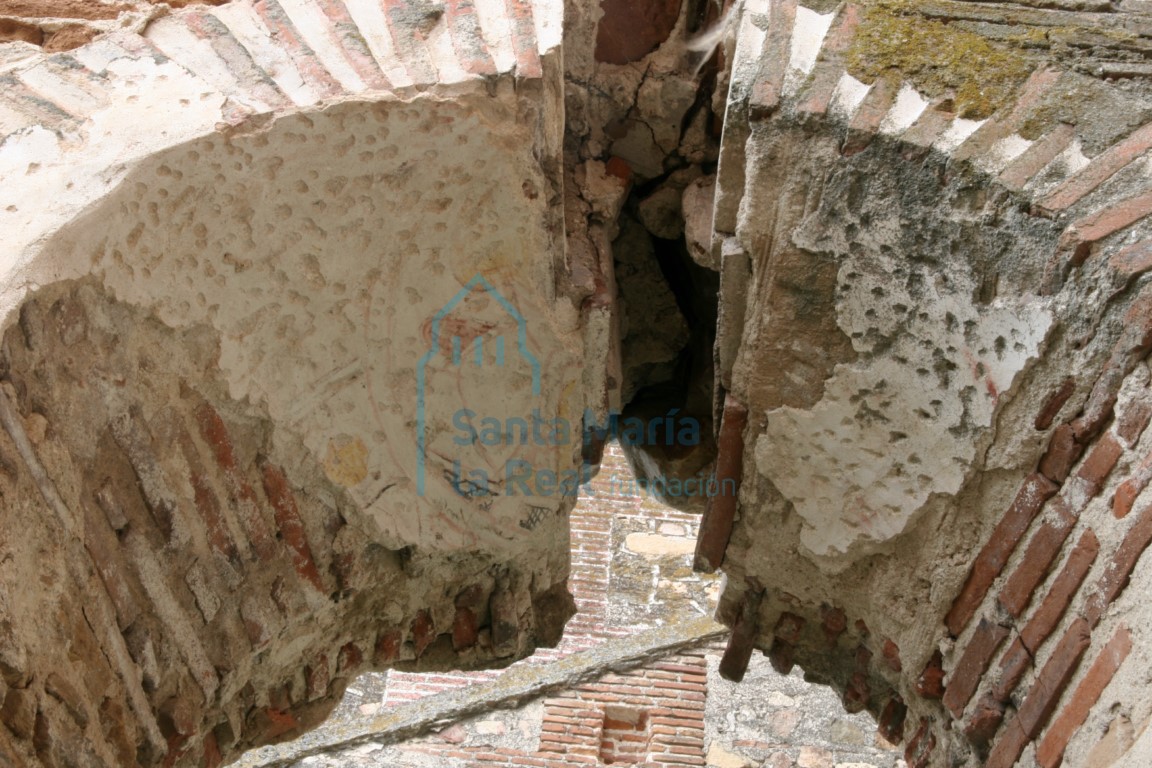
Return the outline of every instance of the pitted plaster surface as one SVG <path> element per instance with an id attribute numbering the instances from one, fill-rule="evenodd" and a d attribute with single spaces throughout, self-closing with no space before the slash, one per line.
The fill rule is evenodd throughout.
<path id="1" fill-rule="evenodd" d="M 106 39 L 78 51 L 76 57 L 89 66 L 102 62 L 120 87 L 105 92 L 106 104 L 89 114 L 81 125 L 65 124 L 55 130 L 36 125 L 9 136 L 0 146 L 0 177 L 10 180 L 22 179 L 26 182 L 5 184 L 0 191 L 0 227 L 5 233 L 6 246 L 0 268 L 0 318 L 5 318 L 23 297 L 21 273 L 40 250 L 43 240 L 86 207 L 112 190 L 123 180 L 132 164 L 156 150 L 156 143 L 177 144 L 207 132 L 221 119 L 225 97 L 172 61 L 157 62 L 154 58 L 133 59 Z M 37 195 L 35 205 L 28 199 L 31 188 L 47 192 Z M 180 114 L 181 120 L 171 120 L 174 113 Z M 163 89 L 155 87 L 158 81 L 166 84 Z"/>
<path id="2" fill-rule="evenodd" d="M 173 328 L 206 324 L 221 335 L 220 365 L 234 398 L 262 403 L 280 426 L 301 439 L 332 480 L 345 486 L 377 523 L 381 543 L 396 548 L 413 543 L 433 549 L 514 548 L 540 514 L 563 529 L 562 512 L 571 501 L 560 488 L 537 488 L 536 473 L 576 472 L 583 401 L 577 385 L 583 368 L 576 350 L 561 341 L 564 320 L 550 303 L 554 242 L 546 209 L 548 181 L 517 125 L 515 100 L 458 97 L 450 102 L 422 96 L 411 102 L 355 103 L 281 119 L 266 134 L 195 141 L 149 161 L 124 182 L 119 192 L 53 247 L 67 255 L 37 280 L 94 270 L 120 299 L 147 307 Z M 548 427 L 559 418 L 571 430 L 566 437 L 513 430 L 507 442 L 482 431 L 482 418 L 531 420 L 536 411 Z M 424 382 L 426 459 L 424 487 L 419 488 L 418 368 L 429 350 Z M 463 293 L 460 303 L 442 318 L 439 345 L 433 339 L 433 318 Z M 523 316 L 524 344 L 517 344 L 518 324 L 496 297 Z M 525 353 L 536 356 L 540 369 L 537 396 Z M 461 445 L 472 437 L 461 417 L 481 433 L 479 442 Z M 497 359 L 498 336 L 504 336 L 503 365 Z M 453 357 L 452 338 L 459 338 L 459 365 Z M 477 365 L 475 340 L 481 337 L 482 364 Z M 487 282 L 464 290 L 477 274 Z"/>
<path id="3" fill-rule="evenodd" d="M 834 556 L 851 552 L 856 544 L 885 542 L 903 532 L 932 494 L 956 494 L 971 470 L 981 435 L 992 423 L 1001 398 L 1038 351 L 1052 320 L 1042 303 L 1000 302 L 981 308 L 970 301 L 976 287 L 970 274 L 958 267 L 945 275 L 919 269 L 888 254 L 872 253 L 848 258 L 838 272 L 837 322 L 861 357 L 858 363 L 839 365 L 826 384 L 823 398 L 810 411 L 786 407 L 767 412 L 767 427 L 756 443 L 756 465 L 795 506 L 804 523 L 800 541 L 815 555 Z"/>
<path id="4" fill-rule="evenodd" d="M 242 67 L 179 13 L 157 20 L 142 36 L 122 31 L 96 41 L 72 54 L 104 87 L 89 94 L 55 71 L 53 95 L 72 111 L 53 125 L 14 124 L 0 144 L 0 176 L 16 181 L 0 190 L 0 224 L 8 247 L 0 271 L 0 325 L 11 323 L 18 304 L 39 286 L 95 274 L 116 298 L 143 307 L 173 328 L 207 327 L 220 337 L 219 369 L 234 398 L 261 404 L 277 423 L 276 445 L 304 445 L 296 466 L 316 462 L 376 521 L 379 544 L 394 549 L 521 551 L 526 536 L 562 546 L 580 460 L 584 351 L 576 337 L 579 310 L 562 294 L 563 226 L 555 207 L 563 115 L 558 89 L 513 81 L 525 55 L 512 38 L 514 22 L 502 2 L 476 4 L 502 75 L 483 80 L 464 70 L 443 14 L 433 14 L 424 45 L 430 68 L 400 60 L 389 31 L 373 31 L 385 18 L 382 6 L 354 1 L 347 11 L 367 34 L 366 45 L 396 87 L 416 84 L 420 91 L 372 92 L 347 57 L 321 5 L 295 0 L 282 5 L 318 62 L 345 93 L 328 98 L 302 76 L 299 50 L 270 40 L 253 6 L 239 2 L 211 12 L 244 45 L 269 79 L 241 82 Z M 563 7 L 551 1 L 526 9 L 550 77 L 556 76 Z M 488 429 L 482 440 L 471 439 L 486 417 L 512 435 Z M 18 75 L 37 88 L 40 67 Z"/>

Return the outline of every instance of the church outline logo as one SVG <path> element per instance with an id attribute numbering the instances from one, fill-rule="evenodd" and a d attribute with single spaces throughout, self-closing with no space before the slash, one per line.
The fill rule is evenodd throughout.
<path id="1" fill-rule="evenodd" d="M 516 322 L 516 349 L 531 368 L 533 398 L 539 398 L 541 393 L 541 369 L 539 361 L 527 348 L 527 321 L 517 308 L 502 295 L 480 272 L 469 280 L 467 284 L 432 317 L 430 337 L 430 349 L 420 358 L 417 368 L 417 496 L 424 497 L 427 454 L 426 382 L 428 364 L 437 357 L 444 348 L 441 342 L 442 321 L 479 287 L 499 304 Z M 448 361 L 450 365 L 461 368 L 464 364 L 463 340 L 458 334 L 451 337 L 451 355 Z M 484 362 L 483 334 L 472 338 L 471 357 L 477 367 L 481 367 Z M 503 367 L 505 363 L 505 337 L 501 334 L 493 339 L 495 350 L 494 362 L 497 367 Z"/>

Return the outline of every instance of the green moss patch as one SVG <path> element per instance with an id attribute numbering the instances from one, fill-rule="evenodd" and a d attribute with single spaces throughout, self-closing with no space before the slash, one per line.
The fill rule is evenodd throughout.
<path id="1" fill-rule="evenodd" d="M 882 0 L 867 6 L 860 26 L 847 54 L 848 72 L 867 84 L 895 72 L 911 81 L 916 88 L 930 97 L 952 96 L 959 116 L 971 119 L 983 119 L 1011 102 L 1015 93 L 1031 72 L 1033 65 L 1027 57 L 1018 51 L 996 44 L 981 36 L 917 14 L 913 3 L 902 0 Z"/>

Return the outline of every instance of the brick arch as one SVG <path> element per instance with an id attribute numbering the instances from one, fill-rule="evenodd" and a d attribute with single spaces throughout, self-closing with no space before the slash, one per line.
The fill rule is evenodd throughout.
<path id="1" fill-rule="evenodd" d="M 585 362 L 576 348 L 557 355 L 544 316 L 566 302 L 551 281 L 557 216 L 545 208 L 560 135 L 557 95 L 543 92 L 544 67 L 556 78 L 558 7 L 504 2 L 415 11 L 399 3 L 261 3 L 173 11 L 136 32 L 114 30 L 68 53 L 14 56 L 0 100 L 0 164 L 6 179 L 24 179 L 5 201 L 4 313 L 0 534 L 0 763 L 7 765 L 219 765 L 249 748 L 295 736 L 323 720 L 354 675 L 372 668 L 436 669 L 502 666 L 556 641 L 573 608 L 567 588 L 566 510 L 575 499 L 551 498 L 527 529 L 518 517 L 452 497 L 419 498 L 401 473 L 385 476 L 414 442 L 398 402 L 416 394 L 402 362 L 419 346 L 420 309 L 409 317 L 394 310 L 427 298 L 429 316 L 479 269 L 532 321 L 530 342 L 544 348 L 547 386 L 570 393 Z M 508 226 L 547 277 L 518 270 L 499 227 Z M 465 191 L 515 209 L 496 222 Z M 569 394 L 539 406 L 580 413 L 584 402 Z M 292 397 L 273 394 L 292 379 L 303 384 Z M 300 420 L 347 426 L 314 433 Z M 327 289 L 331 304 L 300 310 Z M 561 470 L 579 455 L 553 458 Z"/>
<path id="2" fill-rule="evenodd" d="M 1148 405 L 1146 356 L 1151 352 L 1144 262 L 1148 185 L 1140 169 L 1150 141 L 1141 114 L 1106 114 L 1113 87 L 1037 56 L 1011 96 L 992 113 L 970 120 L 956 114 L 955 93 L 927 95 L 895 69 L 868 84 L 849 73 L 855 41 L 873 7 L 847 2 L 836 9 L 778 2 L 747 5 L 737 37 L 715 204 L 713 244 L 725 257 L 721 283 L 741 310 L 722 315 L 718 341 L 719 390 L 724 399 L 718 470 L 743 481 L 739 496 L 715 498 L 700 531 L 697 567 L 725 569 L 730 579 L 718 616 L 734 629 L 722 670 L 738 680 L 752 651 L 761 649 L 782 672 L 799 663 L 811 679 L 835 686 L 849 710 L 870 709 L 888 740 L 903 740 L 909 765 L 1059 765 L 1067 748 L 1082 756 L 1113 701 L 1147 717 L 1147 698 L 1128 663 L 1140 599 L 1125 588 L 1149 542 L 1147 521 L 1140 517 Z M 885 403 L 866 416 L 888 422 L 921 395 L 887 377 L 888 395 L 848 387 L 849 374 L 892 355 L 893 372 L 918 365 L 901 342 L 917 334 L 915 322 L 892 326 L 879 349 L 866 335 L 849 336 L 859 312 L 884 312 L 884 281 L 853 307 L 838 297 L 871 247 L 897 287 L 907 273 L 957 275 L 967 263 L 978 277 L 963 288 L 966 305 L 1044 307 L 1052 321 L 1028 363 L 1006 379 L 980 351 L 957 344 L 948 386 L 989 402 L 988 431 L 972 430 L 963 438 L 982 448 L 963 463 L 964 479 L 904 505 L 894 522 L 868 493 L 891 480 L 881 472 L 852 494 L 838 496 L 828 478 L 856 472 L 866 440 L 832 442 L 846 428 L 831 417 L 844 402 Z M 997 11 L 946 4 L 907 15 L 923 23 L 963 23 Z M 886 425 L 891 438 L 873 446 L 879 468 L 915 430 Z M 886 208 L 912 237 L 875 235 Z M 948 248 L 942 230 L 970 227 L 966 246 Z M 872 221 L 848 215 L 861 199 Z M 1077 88 L 1093 95 L 1064 110 Z"/>
<path id="3" fill-rule="evenodd" d="M 308 253 L 251 255 L 288 225 L 250 232 L 259 173 L 276 182 L 276 164 L 259 165 L 261 141 L 294 147 L 281 162 L 376 164 L 342 140 L 375 138 L 409 120 L 411 144 L 460 119 L 452 104 L 483 112 L 495 149 L 512 173 L 492 193 L 522 192 L 501 227 L 524 226 L 544 254 L 536 271 L 492 248 L 483 264 L 510 279 L 548 329 L 591 323 L 582 299 L 611 310 L 603 268 L 562 254 L 559 6 L 495 1 L 422 10 L 399 3 L 260 3 L 175 12 L 143 33 L 113 32 L 67 55 L 40 56 L 13 65 L 0 98 L 4 173 L 23 180 L 0 209 L 12 238 L 6 247 L 3 483 L 26 528 L 66 542 L 12 547 L 5 585 L 38 572 L 45 599 L 32 606 L 7 589 L 3 638 L 0 746 L 13 762 L 216 761 L 254 743 L 284 737 L 319 718 L 358 664 L 446 666 L 510 659 L 554 638 L 567 617 L 563 504 L 486 532 L 499 555 L 468 549 L 476 528 L 444 511 L 442 530 L 414 514 L 399 534 L 387 514 L 360 518 L 339 478 L 363 483 L 364 439 L 345 431 L 302 446 L 276 432 L 308 414 L 261 396 L 291 381 L 301 366 L 276 364 L 259 345 L 230 353 L 265 375 L 222 381 L 181 367 L 218 364 L 219 350 L 250 335 L 245 322 L 213 327 L 210 305 L 254 296 L 208 283 L 180 304 L 181 274 L 160 269 L 179 227 L 187 227 L 189 264 L 218 257 L 233 287 L 258 263 L 270 280 L 329 280 Z M 1008 766 L 1027 753 L 1047 767 L 1091 747 L 1084 723 L 1100 724 L 1133 648 L 1147 647 L 1130 589 L 1149 535 L 1144 493 L 1148 326 L 1146 192 L 1139 164 L 1152 139 L 1138 112 L 1117 108 L 1117 89 L 1038 58 L 999 111 L 972 121 L 898 77 L 862 84 L 845 71 L 866 7 L 812 8 L 787 1 L 748 3 L 739 19 L 714 205 L 714 246 L 723 264 L 719 336 L 720 473 L 745 479 L 740 496 L 715 499 L 701 539 L 702 563 L 731 575 L 719 615 L 735 627 L 725 669 L 735 677 L 754 647 L 843 691 L 846 707 L 874 711 L 887 738 L 904 738 L 912 765 L 977 762 Z M 797 496 L 851 470 L 850 450 L 825 447 L 815 417 L 853 398 L 833 386 L 911 333 L 867 334 L 891 275 L 878 267 L 851 308 L 840 299 L 842 263 L 871 249 L 906 269 L 909 285 L 940 277 L 936 299 L 976 309 L 974 333 L 1007 306 L 1003 344 L 1020 343 L 1022 359 L 1001 370 L 997 338 L 947 352 L 924 376 L 965 383 L 957 420 L 918 430 L 887 429 L 890 444 L 958 430 L 965 454 L 923 473 L 925 487 L 869 481 L 805 506 Z M 444 158 L 425 157 L 374 183 L 402 195 L 387 214 L 450 211 L 434 185 L 469 187 L 468 169 L 440 179 L 422 175 Z M 281 215 L 308 224 L 311 238 L 347 237 L 339 251 L 354 263 L 356 231 L 381 230 L 401 245 L 413 229 L 341 221 L 319 197 Z M 74 367 L 102 346 L 161 350 L 131 364 L 150 375 L 128 383 Z M 184 176 L 207 172 L 198 185 L 232 230 L 178 217 Z M 229 576 L 200 562 L 243 560 L 262 610 L 212 593 Z M 949 231 L 924 233 L 929 260 L 910 241 L 884 240 L 875 228 L 883 215 Z M 153 407 L 66 406 L 106 380 Z M 579 355 L 545 338 L 555 370 L 572 372 L 611 356 L 591 340 Z M 863 424 L 921 393 L 906 383 L 885 397 L 879 376 Z M 198 617 L 227 624 L 235 649 L 197 650 Z M 408 258 L 402 289 L 429 289 L 446 264 Z M 114 505 L 82 460 L 106 461 L 132 500 Z M 343 392 L 358 374 L 325 358 L 324 385 Z M 917 499 L 888 513 L 869 488 L 908 490 Z M 954 322 L 924 302 L 924 339 Z M 1038 9 L 1023 12 L 1027 26 L 1080 18 Z M 1080 85 L 1091 92 L 1071 115 L 1052 108 Z M 789 484 L 822 455 L 837 472 Z M 148 448 L 170 437 L 177 447 L 159 470 Z M 49 614 L 65 629 L 54 645 L 37 641 Z M 134 630 L 132 601 L 151 602 L 157 613 Z M 151 561 L 163 554 L 188 567 L 177 580 Z M 77 670 L 39 645 L 99 662 Z M 804 445 L 809 457 L 780 472 L 788 447 Z M 332 199 L 356 192 L 353 173 L 327 190 Z M 981 12 L 946 6 L 964 22 L 992 23 Z M 280 534 L 268 560 L 242 555 Z M 483 205 L 434 223 L 449 232 Z M 222 497 L 256 516 L 228 521 Z M 782 414 L 792 418 L 772 441 L 759 439 Z M 275 641 L 265 636 L 278 611 L 286 627 Z M 158 478 L 187 486 L 177 503 Z M 342 287 L 371 292 L 380 274 Z M 108 334 L 108 317 L 118 317 L 132 332 Z M 381 305 L 419 300 L 397 289 Z M 264 331 L 289 332 L 289 312 Z M 983 408 L 976 427 L 965 421 L 973 402 Z M 35 192 L 44 209 L 30 213 L 24 198 Z M 79 412 L 100 417 L 81 435 Z M 140 547 L 126 565 L 117 547 Z"/>

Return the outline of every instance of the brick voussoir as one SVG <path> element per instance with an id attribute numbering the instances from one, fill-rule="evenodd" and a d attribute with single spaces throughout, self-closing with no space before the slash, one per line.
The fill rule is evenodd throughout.
<path id="1" fill-rule="evenodd" d="M 1120 625 L 1108 643 L 1100 652 L 1069 698 L 1068 702 L 1047 730 L 1037 749 L 1036 761 L 1043 768 L 1056 768 L 1060 765 L 1066 748 L 1071 739 L 1087 719 L 1090 712 L 1127 657 L 1132 648 L 1131 633 L 1126 626 Z"/>
<path id="2" fill-rule="evenodd" d="M 1039 473 L 1033 473 L 1026 478 L 1013 502 L 977 557 L 966 583 L 944 620 L 951 636 L 958 636 L 972 619 L 977 609 L 1030 525 L 1044 504 L 1058 489 L 1057 485 Z"/>

